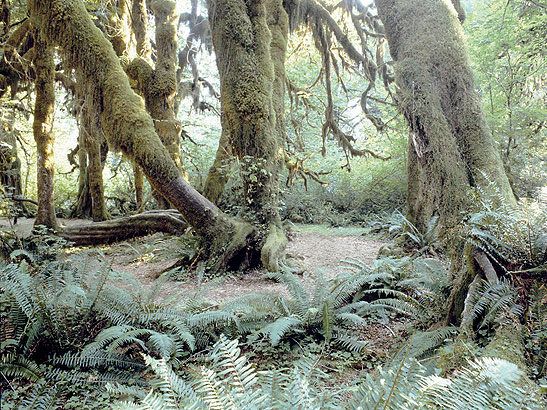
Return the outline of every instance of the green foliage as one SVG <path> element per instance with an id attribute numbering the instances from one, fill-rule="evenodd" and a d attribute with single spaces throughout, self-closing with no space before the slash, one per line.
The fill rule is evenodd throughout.
<path id="1" fill-rule="evenodd" d="M 403 360 L 386 369 L 380 368 L 375 376 L 368 374 L 356 383 L 356 387 L 333 393 L 323 387 L 324 374 L 317 369 L 318 362 L 308 356 L 297 362 L 292 369 L 276 369 L 257 373 L 240 352 L 236 341 L 229 341 L 222 335 L 211 355 L 211 364 L 209 368 L 202 366 L 197 374 L 185 379 L 174 373 L 166 362 L 147 359 L 156 376 L 153 390 L 146 392 L 129 390 L 120 386 L 111 389 L 140 399 L 140 405 L 132 402 L 121 403 L 117 408 L 176 409 L 181 408 L 228 409 L 327 409 L 331 408 L 344 409 L 416 409 L 459 409 L 463 408 L 511 410 L 516 409 L 541 409 L 543 405 L 534 386 L 523 387 L 519 382 L 524 373 L 514 364 L 498 358 L 485 358 L 470 362 L 451 378 L 443 378 L 436 375 L 407 354 Z"/>
<path id="2" fill-rule="evenodd" d="M 248 335 L 249 342 L 255 346 L 266 337 L 272 346 L 278 346 L 283 340 L 320 340 L 354 352 L 362 352 L 367 344 L 358 337 L 370 320 L 384 319 L 389 311 L 428 321 L 438 312 L 448 286 L 448 273 L 442 264 L 429 259 L 417 259 L 412 262 L 408 259 L 398 265 L 394 260 L 382 259 L 373 268 L 359 261 L 346 261 L 349 269 L 331 280 L 326 280 L 324 275 L 316 275 L 313 288 L 307 289 L 299 277 L 288 271 L 270 274 L 269 277 L 283 284 L 290 296 L 263 294 L 249 294 L 221 304 L 219 311 L 238 317 L 236 324 L 238 335 Z"/>
<path id="3" fill-rule="evenodd" d="M 471 301 L 473 308 L 471 315 L 473 319 L 481 321 L 477 326 L 479 333 L 485 336 L 490 328 L 496 324 L 500 324 L 509 321 L 518 321 L 523 312 L 522 308 L 518 303 L 519 294 L 512 284 L 505 280 L 503 280 L 498 283 L 491 284 L 485 281 L 482 282 L 478 290 L 473 296 Z"/>
<path id="4" fill-rule="evenodd" d="M 472 64 L 483 96 L 483 104 L 488 124 L 500 146 L 505 165 L 514 177 L 513 187 L 519 196 L 536 197 L 538 188 L 546 185 L 545 158 L 547 135 L 544 119 L 547 115 L 545 100 L 546 96 L 545 81 L 547 69 L 544 41 L 547 34 L 547 26 L 545 16 L 545 7 L 535 2 L 494 0 L 487 2 L 475 2 L 464 26 L 468 34 Z"/>
<path id="5" fill-rule="evenodd" d="M 49 353 L 60 353 L 80 348 L 88 342 L 101 326 L 101 321 L 97 316 L 98 310 L 97 302 L 101 297 L 110 269 L 108 265 L 104 265 L 98 271 L 92 272 L 83 262 L 80 268 L 75 268 L 68 264 L 57 262 L 53 262 L 34 272 L 25 261 L 19 265 L 11 264 L 2 266 L 0 270 L 0 285 L 4 291 L 2 298 L 3 309 L 8 312 L 7 325 L 11 331 L 6 346 L 8 350 L 27 356 L 31 351 L 34 357 L 42 357 Z"/>
<path id="6" fill-rule="evenodd" d="M 547 286 L 543 283 L 535 283 L 530 292 L 530 300 L 526 317 L 528 326 L 529 335 L 528 342 L 526 346 L 532 357 L 532 368 L 534 377 L 541 380 L 543 384 L 547 384 Z"/>
<path id="7" fill-rule="evenodd" d="M 494 206 L 494 202 L 482 195 L 482 199 L 476 203 L 477 210 L 464 222 L 464 229 L 459 232 L 468 243 L 481 250 L 503 270 L 540 275 L 547 270 L 547 210 L 536 207 L 537 205 L 524 203 L 520 209 L 515 209 Z"/>

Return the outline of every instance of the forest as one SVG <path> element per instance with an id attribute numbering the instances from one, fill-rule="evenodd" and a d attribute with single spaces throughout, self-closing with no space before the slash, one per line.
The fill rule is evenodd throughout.
<path id="1" fill-rule="evenodd" d="M 0 400 L 2 409 L 318 409 L 542 410 L 547 405 L 547 0 L 0 0 Z"/>

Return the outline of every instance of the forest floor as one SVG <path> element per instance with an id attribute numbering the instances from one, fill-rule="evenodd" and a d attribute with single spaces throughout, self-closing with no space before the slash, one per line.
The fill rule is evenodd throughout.
<path id="1" fill-rule="evenodd" d="M 387 242 L 367 236 L 368 230 L 357 227 L 342 227 L 336 228 L 319 225 L 297 225 L 291 224 L 287 249 L 287 259 L 301 274 L 305 284 L 312 288 L 314 275 L 323 274 L 328 280 L 344 270 L 343 260 L 355 259 L 371 265 L 379 250 Z M 72 248 L 61 258 L 87 251 L 93 260 L 112 264 L 112 269 L 119 274 L 121 286 L 129 288 L 139 283 L 145 289 L 152 288 L 156 279 L 182 256 L 181 250 L 184 246 L 177 237 L 161 234 L 155 234 L 150 236 L 99 247 L 100 253 L 93 248 Z M 198 296 L 216 304 L 247 293 L 258 292 L 285 293 L 284 286 L 266 278 L 263 270 L 256 270 L 242 274 L 237 273 L 219 277 L 201 279 L 198 274 L 172 274 L 174 279 L 166 282 L 159 292 L 158 297 L 165 300 L 183 296 Z M 19 236 L 26 237 L 31 233 L 34 220 L 30 218 L 20 218 L 13 228 Z M 67 219 L 59 219 L 60 226 L 69 226 L 90 222 L 85 220 Z M 4 218 L 0 218 L 0 225 L 10 227 L 9 222 Z M 139 281 L 134 283 L 131 278 Z"/>
<path id="2" fill-rule="evenodd" d="M 343 260 L 356 260 L 372 265 L 381 247 L 388 242 L 371 236 L 368 229 L 360 227 L 331 227 L 320 225 L 291 225 L 288 230 L 287 261 L 299 275 L 305 287 L 311 292 L 314 288 L 316 275 L 324 275 L 328 280 L 347 269 L 344 265 Z M 98 247 L 60 249 L 58 259 L 65 260 L 69 259 L 77 263 L 77 259 L 85 259 L 87 267 L 93 266 L 110 265 L 113 272 L 109 278 L 115 286 L 146 296 L 155 288 L 156 279 L 171 268 L 184 253 L 185 243 L 181 238 L 158 233 L 150 236 Z M 185 271 L 173 272 L 158 290 L 154 301 L 159 304 L 168 303 L 176 305 L 194 298 L 204 300 L 215 305 L 248 293 L 261 292 L 289 295 L 284 285 L 267 278 L 263 269 L 242 273 L 237 272 L 215 277 L 200 277 L 198 268 L 189 273 Z M 336 360 L 327 363 L 328 370 L 336 370 L 327 384 L 335 386 L 349 383 L 362 372 L 369 372 L 379 363 L 383 363 L 391 352 L 408 337 L 407 328 L 408 320 L 402 317 L 391 316 L 389 322 L 372 321 L 362 330 L 359 339 L 367 343 L 366 353 L 360 360 L 349 362 L 350 353 L 339 353 Z M 32 230 L 33 219 L 20 219 L 13 229 L 21 236 L 28 236 Z M 61 226 L 67 226 L 85 222 L 81 220 L 59 219 Z M 0 217 L 0 225 L 10 229 L 8 221 Z"/>

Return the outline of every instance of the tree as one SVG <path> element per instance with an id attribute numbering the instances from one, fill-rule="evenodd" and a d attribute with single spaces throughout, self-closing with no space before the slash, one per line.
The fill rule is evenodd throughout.
<path id="1" fill-rule="evenodd" d="M 454 227 L 461 219 L 461 212 L 470 209 L 470 188 L 479 188 L 483 194 L 493 194 L 500 203 L 516 204 L 515 199 L 498 152 L 484 118 L 479 96 L 474 87 L 473 75 L 470 68 L 462 30 L 458 14 L 451 3 L 438 0 L 425 0 L 421 2 L 402 0 L 376 0 L 379 15 L 384 25 L 391 55 L 394 61 L 395 81 L 399 88 L 398 104 L 410 127 L 408 155 L 408 219 L 420 230 L 426 230 L 433 215 L 438 215 L 444 227 Z M 448 321 L 453 322 L 459 321 L 469 286 L 476 274 L 473 259 L 482 267 L 486 257 L 480 250 L 467 247 L 465 254 L 458 244 L 452 251 L 452 269 L 455 274 L 455 282 L 448 308 Z"/>
<path id="2" fill-rule="evenodd" d="M 93 23 L 81 0 L 74 1 L 58 0 L 30 0 L 28 4 L 31 17 L 35 25 L 41 28 L 47 40 L 60 46 L 70 64 L 84 77 L 88 87 L 94 87 L 99 103 L 97 108 L 102 128 L 111 146 L 122 151 L 131 159 L 137 162 L 153 186 L 175 207 L 202 238 L 208 255 L 214 260 L 213 269 L 231 268 L 236 269 L 258 265 L 265 243 L 259 232 L 252 224 L 233 220 L 220 211 L 215 205 L 203 197 L 181 177 L 180 171 L 157 135 L 152 119 L 146 111 L 142 99 L 134 93 L 130 86 L 129 81 L 111 44 Z"/>
<path id="3" fill-rule="evenodd" d="M 178 17 L 176 10 L 176 3 L 172 1 L 158 0 L 151 2 L 151 7 L 154 13 L 156 25 L 155 30 L 157 59 L 153 68 L 150 56 L 151 47 L 147 38 L 147 17 L 146 2 L 140 0 L 133 2 L 133 29 L 137 38 L 137 50 L 141 57 L 134 59 L 126 70 L 131 79 L 137 82 L 140 94 L 144 97 L 147 109 L 154 120 L 155 130 L 180 170 L 184 172 L 182 160 L 180 153 L 180 136 L 182 129 L 180 122 L 176 120 L 174 108 L 175 97 L 177 89 L 176 66 L 177 49 L 176 24 Z M 160 195 L 154 194 L 160 208 L 169 208 L 169 203 Z M 136 186 L 140 189 L 139 175 L 136 175 Z"/>
<path id="4" fill-rule="evenodd" d="M 421 2 L 401 0 L 376 0 L 378 12 L 384 25 L 391 55 L 394 61 L 395 81 L 399 89 L 397 99 L 400 108 L 410 127 L 408 155 L 408 219 L 421 231 L 426 230 L 433 215 L 439 215 L 443 226 L 453 226 L 460 221 L 461 213 L 469 204 L 469 188 L 476 187 L 492 194 L 491 183 L 495 183 L 503 202 L 516 203 L 497 149 L 486 124 L 479 97 L 475 89 L 462 30 L 458 15 L 451 3 L 438 0 L 428 0 Z"/>
<path id="5" fill-rule="evenodd" d="M 57 223 L 54 202 L 54 157 L 53 152 L 54 138 L 53 127 L 55 92 L 54 87 L 55 71 L 53 49 L 41 35 L 37 32 L 35 36 L 34 55 L 34 66 L 36 78 L 35 83 L 36 95 L 33 130 L 37 148 L 37 179 L 38 207 L 35 225 L 43 225 L 55 230 L 57 229 Z"/>
<path id="6" fill-rule="evenodd" d="M 240 0 L 208 1 L 209 19 L 220 77 L 224 132 L 229 136 L 235 154 L 241 162 L 246 216 L 257 225 L 264 236 L 261 257 L 263 264 L 271 270 L 279 270 L 279 258 L 287 245 L 278 211 L 279 187 L 279 176 L 284 162 L 284 62 L 288 32 L 288 17 L 280 0 L 256 0 L 247 4 Z"/>

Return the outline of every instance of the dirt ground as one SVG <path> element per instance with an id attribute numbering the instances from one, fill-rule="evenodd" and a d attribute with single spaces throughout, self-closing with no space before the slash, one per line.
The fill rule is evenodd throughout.
<path id="1" fill-rule="evenodd" d="M 370 264 L 375 259 L 379 249 L 386 242 L 361 235 L 365 230 L 308 226 L 294 226 L 290 235 L 287 250 L 287 258 L 290 263 L 297 266 L 302 273 L 302 280 L 313 289 L 313 275 L 322 274 L 330 279 L 343 270 L 342 261 L 353 258 Z M 181 246 L 176 237 L 159 234 L 107 246 L 99 247 L 103 255 L 92 249 L 88 249 L 95 261 L 104 260 L 112 263 L 112 269 L 120 273 L 120 277 L 133 277 L 145 288 L 151 288 L 156 278 L 176 262 L 176 249 Z M 198 294 L 209 302 L 218 303 L 250 292 L 265 292 L 286 293 L 283 286 L 264 277 L 265 272 L 260 269 L 243 274 L 237 274 L 200 281 L 196 274 L 167 281 L 162 287 L 158 296 L 161 300 Z M 33 219 L 22 218 L 13 227 L 20 236 L 28 236 L 32 229 Z M 59 219 L 61 226 L 68 226 L 89 221 Z M 82 248 L 77 248 L 60 257 L 82 252 Z M 9 229 L 10 223 L 5 219 L 0 219 L 0 224 Z"/>

